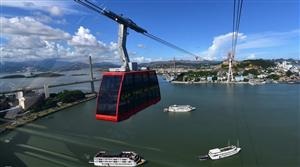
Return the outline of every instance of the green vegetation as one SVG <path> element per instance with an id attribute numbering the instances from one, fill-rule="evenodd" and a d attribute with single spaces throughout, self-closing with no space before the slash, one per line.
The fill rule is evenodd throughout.
<path id="1" fill-rule="evenodd" d="M 196 81 L 199 81 L 199 78 L 202 77 L 206 77 L 211 76 L 213 77 L 217 75 L 217 72 L 215 71 L 188 71 L 188 72 L 180 74 L 177 78 L 176 80 L 179 81 L 189 81 L 193 79 Z"/>
<path id="2" fill-rule="evenodd" d="M 47 72 L 43 73 L 35 74 L 31 76 L 29 76 L 29 78 L 42 77 L 54 77 L 65 76 L 62 74 L 50 72 Z"/>
<path id="3" fill-rule="evenodd" d="M 213 76 L 212 79 L 214 81 L 216 81 L 218 79 L 217 76 Z"/>
<path id="4" fill-rule="evenodd" d="M 275 74 L 272 74 L 267 77 L 268 79 L 279 80 L 280 76 Z"/>
<path id="5" fill-rule="evenodd" d="M 16 74 L 14 75 L 9 75 L 1 77 L 1 79 L 17 78 L 29 78 L 44 77 L 55 77 L 64 76 L 63 74 L 48 72 L 44 72 L 46 73 L 33 74 L 35 75 L 28 76 Z"/>
<path id="6" fill-rule="evenodd" d="M 9 75 L 1 77 L 1 79 L 5 79 L 14 78 L 25 78 L 25 76 L 23 75 Z"/>
<path id="7" fill-rule="evenodd" d="M 48 109 L 53 107 L 57 107 L 59 102 L 65 103 L 69 103 L 84 99 L 85 98 L 85 94 L 82 91 L 78 90 L 74 90 L 70 91 L 68 90 L 64 90 L 64 91 L 57 94 L 54 93 L 50 94 L 50 97 L 46 99 L 42 98 L 38 100 L 34 106 L 29 109 L 33 111 L 34 112 L 38 112 L 42 110 Z"/>
<path id="8" fill-rule="evenodd" d="M 68 103 L 80 100 L 85 98 L 85 94 L 81 91 L 79 90 L 67 91 L 69 90 L 65 90 L 62 92 L 58 93 L 56 97 L 59 101 L 64 103 Z"/>
<path id="9" fill-rule="evenodd" d="M 190 71 L 186 73 L 187 76 L 202 77 L 213 76 L 217 75 L 217 72 L 215 71 Z"/>
<path id="10" fill-rule="evenodd" d="M 286 73 L 286 76 L 289 77 L 293 74 L 289 69 Z"/>
<path id="11" fill-rule="evenodd" d="M 3 94 L 1 95 L 0 96 L 0 111 L 3 110 L 9 109 L 10 108 L 9 101 L 10 103 L 10 99 Z"/>
<path id="12" fill-rule="evenodd" d="M 228 69 L 229 67 L 229 65 L 227 64 L 222 64 L 221 67 L 223 69 Z"/>
<path id="13" fill-rule="evenodd" d="M 0 100 L 0 111 L 3 110 L 11 108 L 10 107 L 9 103 L 7 102 L 9 101 L 2 100 L 4 101 Z"/>
<path id="14" fill-rule="evenodd" d="M 264 69 L 271 67 L 275 67 L 276 65 L 273 61 L 269 60 L 257 59 L 255 60 L 245 60 L 241 62 L 237 65 L 239 67 L 237 68 L 253 67 L 253 66 L 260 67 Z"/>
<path id="15" fill-rule="evenodd" d="M 250 70 L 245 70 L 243 73 L 244 76 L 247 76 L 248 74 L 259 75 L 259 71 L 256 69 L 248 69 Z"/>

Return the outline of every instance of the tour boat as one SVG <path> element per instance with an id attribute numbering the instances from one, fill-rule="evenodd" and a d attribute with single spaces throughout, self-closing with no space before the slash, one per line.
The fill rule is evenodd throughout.
<path id="1" fill-rule="evenodd" d="M 165 112 L 189 112 L 196 109 L 196 108 L 189 105 L 172 105 L 164 109 Z"/>
<path id="2" fill-rule="evenodd" d="M 124 151 L 118 154 L 110 154 L 105 151 L 99 151 L 94 157 L 93 161 L 88 162 L 91 163 L 95 165 L 95 166 L 106 167 L 129 167 L 135 167 L 143 164 L 147 161 L 134 152 L 128 151 Z"/>
<path id="3" fill-rule="evenodd" d="M 233 145 L 232 145 L 230 146 L 229 146 L 221 148 L 217 148 L 209 150 L 208 156 L 213 160 L 215 160 L 231 156 L 237 154 L 242 149 Z"/>

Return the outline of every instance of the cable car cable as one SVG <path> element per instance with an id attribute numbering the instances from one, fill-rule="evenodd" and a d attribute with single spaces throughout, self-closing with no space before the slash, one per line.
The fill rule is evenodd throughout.
<path id="1" fill-rule="evenodd" d="M 237 0 L 239 1 L 234 0 L 233 11 L 232 29 L 232 48 L 230 57 L 231 61 L 232 61 L 235 56 L 236 49 L 237 45 L 237 41 L 239 33 L 239 28 L 241 16 L 242 8 L 243 4 L 243 0 Z M 240 116 L 239 109 L 237 112 L 235 109 L 235 114 L 236 130 L 236 134 L 238 138 L 240 138 L 239 129 L 240 120 Z M 240 160 L 241 166 L 244 166 L 244 163 L 242 158 L 240 156 Z M 248 134 L 249 132 L 249 128 L 247 122 L 248 121 L 243 121 L 246 122 L 246 126 L 248 130 Z M 249 135 L 250 142 L 252 143 L 251 135 Z M 256 160 L 256 165 L 257 163 L 257 158 Z"/>
<path id="2" fill-rule="evenodd" d="M 191 55 L 195 57 L 197 57 L 199 56 L 186 50 L 180 47 L 165 40 L 153 35 L 149 33 L 145 33 L 142 35 L 144 35 L 156 41 L 169 47 L 184 53 Z"/>
<path id="3" fill-rule="evenodd" d="M 233 52 L 235 53 L 236 52 L 237 42 L 239 30 L 240 21 L 242 8 L 243 4 L 243 0 L 238 1 L 240 2 L 239 5 L 238 11 L 237 15 L 238 13 L 237 19 L 236 32 L 236 36 L 234 45 L 234 49 Z"/>
<path id="4" fill-rule="evenodd" d="M 233 19 L 232 24 L 233 22 L 232 27 L 232 52 L 234 48 L 234 38 L 235 34 L 234 36 L 235 30 L 235 15 L 236 11 L 235 13 L 236 9 L 236 0 L 234 0 L 233 16 Z"/>
<path id="5" fill-rule="evenodd" d="M 234 58 L 236 52 L 237 42 L 239 30 L 241 15 L 243 4 L 243 0 L 237 0 L 239 1 L 234 0 L 234 4 L 233 17 L 233 26 L 232 30 L 233 28 L 232 37 L 232 54 Z M 237 4 L 237 8 L 236 6 Z"/>
<path id="6" fill-rule="evenodd" d="M 76 0 L 74 1 L 96 12 L 106 16 L 111 19 L 119 23 L 119 24 L 123 24 L 131 29 L 148 37 L 154 40 L 171 48 L 176 50 L 193 56 L 194 57 L 199 57 L 199 56 L 176 45 L 163 39 L 153 35 L 147 32 L 148 31 L 140 27 L 131 20 L 115 13 L 104 8 L 102 8 L 98 6 L 87 0 Z"/>

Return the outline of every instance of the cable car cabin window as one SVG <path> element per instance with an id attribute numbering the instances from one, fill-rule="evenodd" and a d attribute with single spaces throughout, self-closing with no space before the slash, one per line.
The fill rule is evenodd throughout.
<path id="1" fill-rule="evenodd" d="M 153 99 L 157 97 L 156 93 L 157 91 L 157 87 L 156 83 L 157 85 L 156 78 L 156 77 L 153 72 L 151 72 L 150 77 L 151 86 L 150 87 L 151 91 L 150 89 L 151 94 L 150 92 L 151 99 Z"/>
<path id="2" fill-rule="evenodd" d="M 116 115 L 116 111 L 118 95 L 121 80 L 121 76 L 103 76 L 103 77 L 99 93 L 98 101 L 98 105 L 97 114 L 110 115 Z"/>
<path id="3" fill-rule="evenodd" d="M 121 97 L 119 107 L 119 113 L 122 114 L 123 114 L 130 111 L 132 107 L 131 108 L 133 101 L 134 103 L 133 94 L 134 88 L 133 75 L 129 73 L 124 76 L 124 79 L 121 92 Z"/>
<path id="4" fill-rule="evenodd" d="M 151 97 L 149 95 L 150 91 L 149 90 L 150 86 L 149 81 L 149 75 L 148 74 L 150 73 L 146 72 L 148 73 L 144 73 L 143 76 L 143 80 L 144 82 L 143 87 L 144 85 L 143 92 L 143 100 L 145 101 L 149 101 L 149 97 Z"/>
<path id="5" fill-rule="evenodd" d="M 156 75 L 155 72 L 151 71 L 144 71 L 140 72 L 132 72 L 126 73 L 125 72 L 120 95 L 119 107 L 118 110 L 118 115 L 122 118 L 123 116 L 127 116 L 135 113 L 157 102 L 157 99 L 159 102 L 160 95 L 159 88 Z"/>

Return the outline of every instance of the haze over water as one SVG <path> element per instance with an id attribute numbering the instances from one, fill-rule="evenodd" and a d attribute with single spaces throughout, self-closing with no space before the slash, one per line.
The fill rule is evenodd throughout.
<path id="1" fill-rule="evenodd" d="M 274 84 L 269 84 L 257 86 L 243 85 L 210 84 L 188 85 L 173 85 L 161 80 L 160 85 L 162 96 L 161 102 L 135 115 L 131 119 L 118 123 L 114 123 L 95 120 L 94 112 L 96 101 L 93 100 L 53 114 L 10 132 L 0 135 L 0 165 L 23 166 L 89 166 L 88 161 L 100 150 L 120 151 L 125 150 L 135 151 L 149 162 L 144 166 L 151 167 L 189 167 L 208 166 L 223 167 L 227 166 L 264 167 L 295 167 L 300 166 L 300 145 L 299 110 L 300 106 L 299 99 L 300 85 Z M 216 161 L 209 160 L 200 162 L 197 158 L 198 155 L 207 154 L 209 149 L 226 146 L 229 142 L 235 145 L 238 139 L 243 151 L 234 156 Z M 188 104 L 198 108 L 190 113 L 163 113 L 163 108 L 173 104 Z M 10 139 L 10 143 L 5 143 L 5 139 Z"/>

